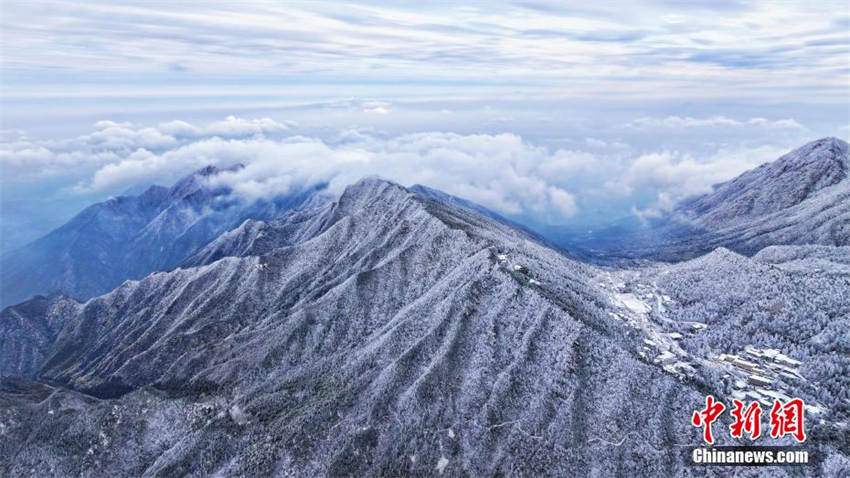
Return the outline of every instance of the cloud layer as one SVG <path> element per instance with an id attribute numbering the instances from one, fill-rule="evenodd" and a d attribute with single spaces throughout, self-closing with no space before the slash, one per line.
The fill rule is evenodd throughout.
<path id="1" fill-rule="evenodd" d="M 622 142 L 588 138 L 577 149 L 553 148 L 536 145 L 515 134 L 462 134 L 439 132 L 390 135 L 368 130 L 346 129 L 323 138 L 301 135 L 293 125 L 267 118 L 249 119 L 232 116 L 204 124 L 173 120 L 154 125 L 135 125 L 127 122 L 97 121 L 91 132 L 66 140 L 34 140 L 19 131 L 6 131 L 0 147 L 0 161 L 5 183 L 37 183 L 49 180 L 65 184 L 65 194 L 95 196 L 117 193 L 153 183 L 168 184 L 188 173 L 208 165 L 227 167 L 240 162 L 245 168 L 218 176 L 216 182 L 230 186 L 236 194 L 251 199 L 271 196 L 326 182 L 334 193 L 366 175 L 376 175 L 408 185 L 421 183 L 474 201 L 504 214 L 541 223 L 561 223 L 569 220 L 585 205 L 616 201 L 640 215 L 656 214 L 686 196 L 708 191 L 710 186 L 781 155 L 786 149 L 768 145 L 748 146 L 720 146 L 705 155 L 675 150 L 640 151 Z M 622 126 L 623 130 L 651 127 L 654 135 L 666 128 L 769 128 L 777 131 L 806 129 L 794 120 L 736 119 L 725 117 L 691 118 L 666 117 L 662 118 L 641 117 Z M 388 105 L 369 105 L 377 109 Z"/>
<path id="2" fill-rule="evenodd" d="M 329 180 L 335 186 L 374 172 L 404 183 L 423 182 L 477 201 L 508 214 L 539 222 L 590 221 L 630 213 L 656 213 L 675 201 L 817 137 L 848 134 L 850 15 L 846 1 L 802 2 L 617 1 L 569 5 L 555 1 L 479 0 L 457 4 L 418 2 L 257 2 L 171 1 L 166 9 L 158 2 L 87 0 L 71 3 L 54 0 L 6 0 L 2 6 L 0 125 L 7 130 L 0 132 L 0 243 L 14 236 L 17 244 L 55 227 L 85 205 L 147 182 L 166 184 L 202 165 L 245 163 L 247 168 L 231 178 L 235 189 L 247 196 L 267 195 L 302 182 Z"/>
<path id="3" fill-rule="evenodd" d="M 331 191 L 336 192 L 366 175 L 374 174 L 406 184 L 423 183 L 464 197 L 510 215 L 534 214 L 554 220 L 562 220 L 573 215 L 577 208 L 574 196 L 547 178 L 543 171 L 558 169 L 562 178 L 570 165 L 564 165 L 571 153 L 560 151 L 553 153 L 528 144 L 516 135 L 464 135 L 430 132 L 383 138 L 356 131 L 347 131 L 330 143 L 313 137 L 293 136 L 275 138 L 259 134 L 230 139 L 214 135 L 193 138 L 155 152 L 142 147 L 98 168 L 90 178 L 78 184 L 76 189 L 98 191 L 123 189 L 145 179 L 152 181 L 176 177 L 209 164 L 225 167 L 240 162 L 246 166 L 235 172 L 225 173 L 216 178 L 217 183 L 231 186 L 235 193 L 250 199 L 270 196 L 329 181 Z"/>

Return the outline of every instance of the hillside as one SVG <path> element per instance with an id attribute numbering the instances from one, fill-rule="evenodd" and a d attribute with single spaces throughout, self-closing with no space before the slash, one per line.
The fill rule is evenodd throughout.
<path id="1" fill-rule="evenodd" d="M 619 258 L 677 261 L 694 258 L 722 247 L 750 256 L 766 247 L 774 245 L 807 245 L 850 246 L 850 160 L 847 143 L 837 138 L 825 138 L 807 144 L 772 162 L 764 164 L 727 182 L 715 185 L 713 192 L 681 201 L 668 215 L 643 222 L 630 219 L 588 232 L 565 229 L 553 229 L 544 233 L 550 240 L 591 260 L 609 261 Z"/>
<path id="2" fill-rule="evenodd" d="M 0 259 L 0 306 L 7 306 L 27 299 L 37 294 L 63 294 L 82 300 L 107 292 L 128 279 L 138 279 L 154 271 L 170 270 L 218 236 L 249 218 L 262 220 L 279 217 L 289 210 L 297 207 L 314 195 L 315 190 L 302 191 L 268 200 L 246 201 L 232 196 L 229 189 L 222 187 L 210 187 L 207 179 L 221 171 L 208 166 L 184 178 L 170 188 L 152 186 L 138 196 L 121 196 L 90 206 L 62 226 L 21 249 L 4 254 Z"/>
<path id="3" fill-rule="evenodd" d="M 660 339 L 670 324 L 654 322 L 637 300 L 610 289 L 609 273 L 568 259 L 522 231 L 473 210 L 376 179 L 366 179 L 348 188 L 338 201 L 267 224 L 249 222 L 214 241 L 216 253 L 196 256 L 199 266 L 155 273 L 81 305 L 66 317 L 35 372 L 4 381 L 0 396 L 5 433 L 18 448 L 0 447 L 2 473 L 13 476 L 26 469 L 42 474 L 75 475 L 85 470 L 112 475 L 186 474 L 331 476 L 444 475 L 615 475 L 626 470 L 648 476 L 676 476 L 684 471 L 683 455 L 669 452 L 697 432 L 686 419 L 707 392 L 728 396 L 715 363 L 689 372 L 658 361 L 665 350 L 684 350 L 670 338 Z M 836 450 L 831 426 L 813 431 L 812 442 L 830 458 L 823 472 L 847 459 Z M 27 307 L 33 323 L 39 323 L 46 307 Z M 659 347 L 649 350 L 644 343 L 654 337 Z"/>

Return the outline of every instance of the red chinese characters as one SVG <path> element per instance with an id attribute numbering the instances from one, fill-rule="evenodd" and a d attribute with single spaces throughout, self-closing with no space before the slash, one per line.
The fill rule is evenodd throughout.
<path id="1" fill-rule="evenodd" d="M 805 441 L 806 437 L 804 430 L 804 404 L 801 399 L 796 398 L 789 401 L 783 405 L 779 400 L 775 400 L 770 413 L 771 437 L 778 438 L 787 435 L 791 435 L 799 442 Z"/>
<path id="2" fill-rule="evenodd" d="M 804 412 L 805 406 L 802 399 L 794 398 L 784 404 L 779 400 L 775 400 L 769 415 L 770 421 L 770 437 L 779 438 L 789 435 L 801 443 L 806 440 L 804 428 Z M 746 433 L 750 440 L 755 440 L 761 436 L 761 426 L 762 410 L 760 404 L 755 401 L 748 405 L 737 399 L 733 399 L 733 408 L 729 411 L 735 421 L 729 426 L 731 436 L 735 438 L 742 438 Z M 703 427 L 703 435 L 706 443 L 713 444 L 714 440 L 711 426 L 721 415 L 726 408 L 724 404 L 717 401 L 712 395 L 707 395 L 705 403 L 705 409 L 694 411 L 691 422 L 694 427 Z"/>
<path id="3" fill-rule="evenodd" d="M 734 408 L 730 411 L 736 420 L 730 427 L 732 437 L 741 438 L 744 432 L 748 433 L 751 441 L 757 439 L 761 433 L 760 427 L 761 423 L 761 408 L 758 402 L 752 402 L 744 411 L 744 403 L 734 398 L 733 402 Z"/>
<path id="4" fill-rule="evenodd" d="M 717 419 L 726 407 L 721 403 L 716 401 L 713 396 L 709 395 L 706 398 L 706 407 L 701 411 L 695 411 L 692 417 L 692 424 L 697 427 L 704 427 L 704 439 L 707 443 L 712 444 L 714 443 L 711 427 L 712 423 Z"/>

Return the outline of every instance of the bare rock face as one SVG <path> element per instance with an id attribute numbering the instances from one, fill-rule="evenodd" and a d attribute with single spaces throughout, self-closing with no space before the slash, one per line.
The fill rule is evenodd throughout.
<path id="1" fill-rule="evenodd" d="M 689 424 L 689 416 L 709 392 L 725 397 L 725 389 L 715 389 L 717 370 L 709 367 L 685 377 L 665 369 L 643 354 L 647 331 L 617 317 L 613 293 L 599 284 L 607 272 L 566 258 L 520 229 L 434 194 L 420 194 L 384 180 L 365 179 L 350 187 L 335 201 L 273 221 L 246 222 L 210 243 L 184 267 L 130 281 L 75 308 L 31 368 L 19 368 L 27 376 L 0 384 L 1 475 L 185 476 L 680 476 L 688 473 L 680 443 L 698 443 L 699 432 Z M 811 471 L 827 475 L 847 458 L 825 432 L 812 440 L 829 458 L 829 468 Z M 753 473 L 775 477 L 777 470 L 763 468 Z"/>

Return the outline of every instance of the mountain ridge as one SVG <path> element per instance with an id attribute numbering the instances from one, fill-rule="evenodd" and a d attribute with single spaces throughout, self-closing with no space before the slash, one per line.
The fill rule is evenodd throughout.
<path id="1" fill-rule="evenodd" d="M 822 362 L 844 321 L 830 296 L 810 297 L 810 290 L 850 291 L 850 276 L 801 275 L 724 250 L 666 270 L 660 265 L 634 270 L 603 269 L 571 260 L 525 232 L 456 203 L 422 195 L 391 182 L 369 178 L 348 187 L 337 200 L 269 222 L 245 221 L 212 249 L 222 254 L 204 254 L 194 265 L 127 281 L 111 292 L 74 306 L 36 370 L 0 384 L 0 418 L 15 449 L 0 442 L 0 473 L 79 474 L 83 469 L 110 475 L 217 475 L 370 476 L 431 475 L 461 476 L 639 474 L 646 476 L 676 476 L 686 473 L 686 456 L 670 451 L 699 434 L 688 419 L 707 393 L 726 398 L 738 392 L 717 352 L 741 352 L 749 338 L 719 333 L 735 325 L 754 327 L 748 316 L 765 313 L 760 298 L 740 314 L 724 307 L 740 303 L 738 292 L 744 283 L 761 298 L 777 282 L 805 299 L 785 305 L 814 302 L 821 312 L 801 323 L 807 331 L 834 316 L 832 329 L 811 343 Z M 826 464 L 816 470 L 829 477 L 843 461 L 840 422 L 850 408 L 842 405 L 842 377 L 819 377 L 802 368 L 810 382 L 790 382 L 790 386 L 827 410 L 829 421 L 811 426 L 809 445 L 824 453 Z M 778 339 L 767 343 L 804 360 L 800 328 L 775 326 Z M 709 271 L 727 282 L 719 311 L 696 285 Z M 689 320 L 659 314 L 698 314 L 710 328 L 682 339 Z M 40 305 L 19 312 L 22 320 L 30 309 L 36 324 L 46 308 Z M 829 403 L 815 402 L 820 384 L 828 390 Z M 257 230 L 280 237 L 262 245 Z M 757 475 L 776 475 L 777 468 L 763 468 Z M 723 434 L 717 444 L 736 444 Z"/>
<path id="2" fill-rule="evenodd" d="M 850 246 L 850 158 L 847 143 L 837 138 L 823 138 L 808 143 L 774 160 L 747 171 L 737 177 L 714 186 L 711 192 L 682 200 L 668 213 L 659 218 L 650 218 L 645 221 L 629 220 L 587 232 L 550 230 L 544 234 L 554 242 L 589 261 L 610 262 L 639 259 L 678 261 L 694 258 L 722 246 L 749 256 L 768 246 L 817 244 L 835 246 Z"/>
<path id="3" fill-rule="evenodd" d="M 235 227 L 246 218 L 265 219 L 277 217 L 303 203 L 322 189 L 322 185 L 267 200 L 246 202 L 232 196 L 226 187 L 211 188 L 202 179 L 242 166 L 237 165 L 226 169 L 205 167 L 181 179 L 170 188 L 151 186 L 138 196 L 118 196 L 86 208 L 65 224 L 20 249 L 6 253 L 0 259 L 0 306 L 6 306 L 22 301 L 35 294 L 65 294 L 84 300 L 111 290 L 125 279 L 141 277 L 156 270 L 169 270 L 225 231 Z"/>
<path id="4" fill-rule="evenodd" d="M 850 166 L 847 143 L 837 138 L 831 137 L 813 141 L 790 152 L 771 162 L 765 163 L 730 180 L 713 186 L 713 191 L 684 201 L 676 207 L 676 212 L 684 214 L 705 228 L 710 225 L 719 227 L 723 222 L 749 220 L 793 207 L 810 198 L 825 188 L 841 183 L 847 179 Z"/>
<path id="5" fill-rule="evenodd" d="M 494 474 L 552 466 L 551 472 L 610 467 L 598 459 L 556 448 L 565 440 L 578 440 L 606 455 L 615 457 L 568 424 L 585 416 L 603 419 L 590 405 L 594 397 L 644 380 L 674 396 L 696 396 L 696 391 L 637 359 L 632 347 L 640 341 L 603 313 L 607 300 L 591 287 L 587 268 L 538 243 L 529 235 L 462 207 L 423 198 L 396 184 L 370 179 L 353 186 L 298 227 L 321 225 L 321 233 L 259 255 L 221 258 L 207 265 L 153 274 L 141 280 L 128 281 L 110 293 L 87 302 L 65 326 L 35 377 L 128 406 L 151 389 L 194 401 L 205 394 L 221 400 L 199 443 L 183 435 L 168 447 L 187 451 L 163 456 L 141 472 L 152 473 L 193 465 L 184 457 L 215 446 L 213 469 L 220 469 L 231 459 L 232 474 L 269 473 L 265 460 L 303 475 L 424 473 L 449 459 L 448 473 Z M 530 451 L 535 444 L 518 431 L 502 430 L 502 423 L 519 420 L 549 436 L 552 456 L 524 460 L 518 450 Z M 491 446 L 423 441 L 412 430 L 448 429 L 473 441 L 493 441 Z M 251 456 L 238 443 L 259 443 L 266 434 L 284 447 Z M 227 428 L 236 437 L 224 442 L 208 439 Z M 158 398 L 163 409 L 180 405 L 172 399 Z M 630 364 L 628 377 L 620 375 L 619 360 Z M 605 413 L 625 413 L 625 404 L 613 405 Z M 572 405 L 553 412 L 559 396 Z M 559 356 L 585 357 L 575 365 Z M 591 385 L 591 377 L 616 377 Z M 560 424 L 544 432 L 550 420 Z"/>

